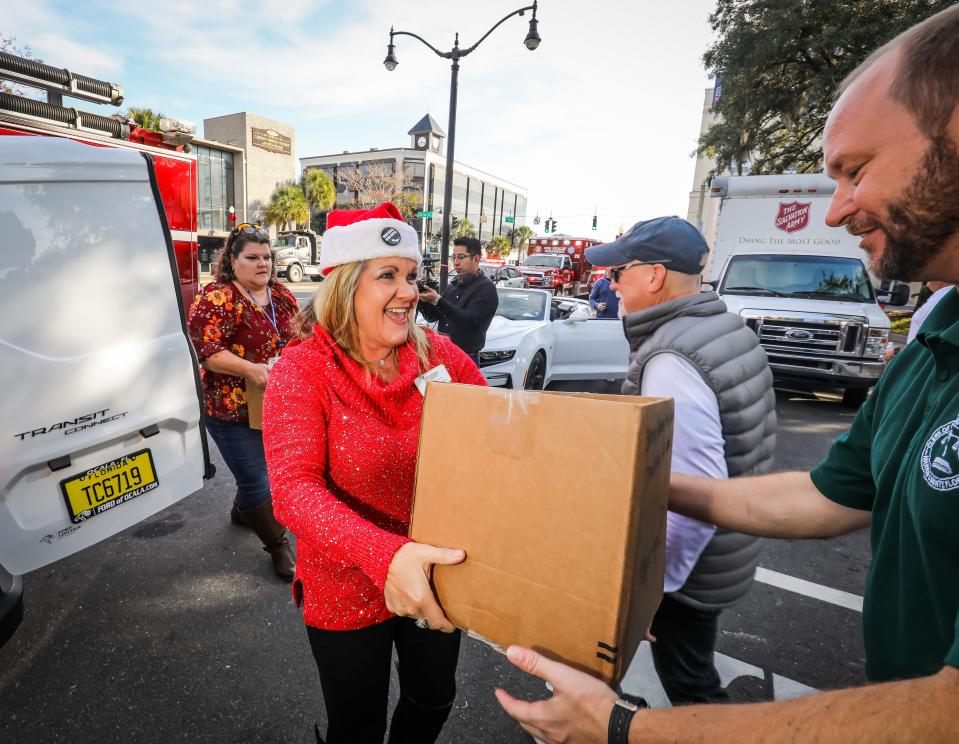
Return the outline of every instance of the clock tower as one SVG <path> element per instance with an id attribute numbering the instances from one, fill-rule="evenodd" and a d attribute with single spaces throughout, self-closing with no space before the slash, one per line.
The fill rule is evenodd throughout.
<path id="1" fill-rule="evenodd" d="M 443 142 L 446 138 L 446 134 L 430 114 L 426 114 L 423 118 L 412 127 L 408 133 L 411 137 L 411 146 L 415 149 L 421 151 L 430 151 L 437 154 L 443 154 Z"/>

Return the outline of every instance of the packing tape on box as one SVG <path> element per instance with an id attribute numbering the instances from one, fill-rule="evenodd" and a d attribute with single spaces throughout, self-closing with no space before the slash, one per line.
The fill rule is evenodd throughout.
<path id="1" fill-rule="evenodd" d="M 488 418 L 488 446 L 490 451 L 517 460 L 523 459 L 529 454 L 533 434 L 532 427 L 515 425 L 518 418 L 526 419 L 539 406 L 541 393 L 516 390 L 504 390 Z"/>
<path id="2" fill-rule="evenodd" d="M 494 650 L 505 655 L 506 651 L 506 648 L 498 644 L 497 644 L 472 630 L 466 630 L 466 635 L 488 646 Z"/>

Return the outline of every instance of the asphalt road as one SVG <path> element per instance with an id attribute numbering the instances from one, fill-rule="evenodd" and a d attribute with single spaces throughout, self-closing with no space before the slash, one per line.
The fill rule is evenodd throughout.
<path id="1" fill-rule="evenodd" d="M 26 577 L 26 615 L 20 630 L 0 652 L 0 742 L 312 742 L 313 721 L 324 721 L 318 682 L 299 613 L 290 601 L 289 587 L 273 578 L 268 560 L 252 534 L 229 524 L 228 511 L 233 495 L 232 479 L 217 454 L 218 474 L 204 489 L 125 533 Z M 723 614 L 718 664 L 735 700 L 760 700 L 864 682 L 860 613 L 815 597 L 818 585 L 861 596 L 868 559 L 868 537 L 862 533 L 838 539 L 802 542 L 769 541 L 763 562 L 767 572 L 742 605 Z M 514 670 L 500 655 L 474 640 L 464 639 L 459 670 L 459 696 L 441 742 L 529 742 L 496 703 L 491 692 L 499 685 L 531 698 L 545 696 L 543 685 Z M 852 417 L 833 400 L 779 393 L 779 467 L 808 468 L 815 464 Z M 623 686 L 663 703 L 645 650 L 628 674 Z M 785 575 L 812 583 L 784 589 L 774 585 Z"/>

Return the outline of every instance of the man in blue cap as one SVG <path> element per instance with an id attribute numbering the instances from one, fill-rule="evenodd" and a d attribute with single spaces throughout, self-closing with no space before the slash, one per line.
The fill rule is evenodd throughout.
<path id="1" fill-rule="evenodd" d="M 622 393 L 674 398 L 675 412 L 672 471 L 721 479 L 770 472 L 775 444 L 775 397 L 766 356 L 756 338 L 737 315 L 729 313 L 717 294 L 700 292 L 700 277 L 709 249 L 697 228 L 677 217 L 662 217 L 637 223 L 616 241 L 588 248 L 585 256 L 591 264 L 610 267 L 611 288 L 620 296 L 624 328 L 630 347 L 630 363 Z M 668 512 L 664 596 L 651 627 L 654 663 L 672 705 L 725 701 L 727 697 L 713 663 L 719 612 L 741 599 L 750 588 L 760 553 L 760 540 L 671 512 Z"/>

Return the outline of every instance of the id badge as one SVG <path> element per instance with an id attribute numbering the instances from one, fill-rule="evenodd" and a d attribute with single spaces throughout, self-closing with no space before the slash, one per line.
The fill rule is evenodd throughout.
<path id="1" fill-rule="evenodd" d="M 414 380 L 414 384 L 421 394 L 425 396 L 426 387 L 429 382 L 441 382 L 448 383 L 453 381 L 444 364 L 441 364 L 418 377 Z"/>

